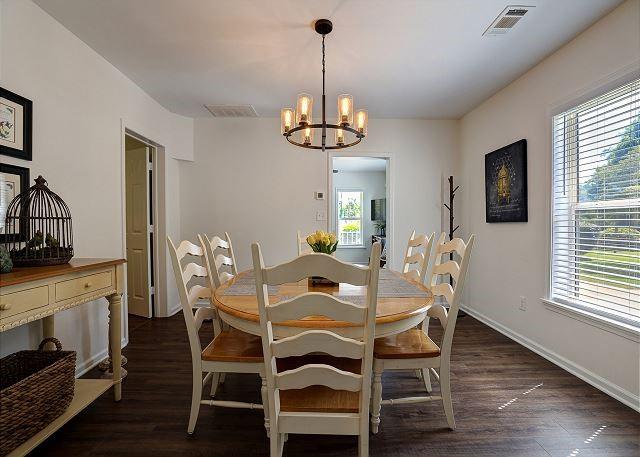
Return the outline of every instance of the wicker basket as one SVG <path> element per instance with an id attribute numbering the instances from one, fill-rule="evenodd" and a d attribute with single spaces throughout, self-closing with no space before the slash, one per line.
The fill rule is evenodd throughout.
<path id="1" fill-rule="evenodd" d="M 0 455 L 7 454 L 46 426 L 65 411 L 73 399 L 74 394 L 76 351 L 62 351 L 61 343 L 56 338 L 45 338 L 37 350 L 24 350 L 0 359 Z M 43 351 L 44 345 L 52 341 L 56 347 L 56 351 Z"/>

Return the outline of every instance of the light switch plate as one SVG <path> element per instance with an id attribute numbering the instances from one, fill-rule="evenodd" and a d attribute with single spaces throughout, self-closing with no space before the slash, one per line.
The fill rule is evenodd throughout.
<path id="1" fill-rule="evenodd" d="M 316 221 L 326 221 L 326 212 L 324 211 L 317 211 L 316 214 Z"/>
<path id="2" fill-rule="evenodd" d="M 324 200 L 325 198 L 325 193 L 322 191 L 316 191 L 314 194 L 316 200 Z"/>

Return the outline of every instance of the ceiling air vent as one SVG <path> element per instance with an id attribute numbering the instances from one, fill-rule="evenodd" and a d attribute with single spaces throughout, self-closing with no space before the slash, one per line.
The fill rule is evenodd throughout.
<path id="1" fill-rule="evenodd" d="M 205 105 L 208 111 L 215 117 L 237 118 L 246 117 L 259 117 L 255 109 L 252 105 Z"/>
<path id="2" fill-rule="evenodd" d="M 526 13 L 534 7 L 532 6 L 507 6 L 485 31 L 482 36 L 492 36 L 505 34 L 515 26 L 524 17 Z"/>

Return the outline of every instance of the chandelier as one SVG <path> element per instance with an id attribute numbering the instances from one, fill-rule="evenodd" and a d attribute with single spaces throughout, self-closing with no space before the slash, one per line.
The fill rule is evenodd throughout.
<path id="1" fill-rule="evenodd" d="M 343 94 L 338 97 L 337 112 L 337 120 L 335 124 L 328 124 L 326 120 L 325 79 L 325 36 L 331 32 L 333 27 L 331 21 L 327 19 L 320 19 L 315 22 L 315 31 L 322 36 L 322 116 L 321 123 L 313 123 L 312 111 L 313 107 L 313 97 L 306 93 L 299 94 L 297 98 L 296 110 L 285 108 L 281 110 L 281 134 L 292 144 L 304 148 L 325 150 L 330 149 L 340 149 L 350 147 L 360 143 L 367 133 L 368 114 L 366 110 L 358 110 L 355 114 L 355 124 L 354 119 L 353 97 L 348 94 Z M 334 143 L 327 144 L 327 129 L 333 130 Z M 313 142 L 316 131 L 322 139 L 319 144 Z"/>

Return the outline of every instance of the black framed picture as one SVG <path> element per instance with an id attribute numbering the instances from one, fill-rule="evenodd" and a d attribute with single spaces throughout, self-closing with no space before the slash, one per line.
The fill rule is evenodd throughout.
<path id="1" fill-rule="evenodd" d="M 0 154 L 27 160 L 32 160 L 32 101 L 0 87 Z"/>
<path id="2" fill-rule="evenodd" d="M 527 145 L 526 138 L 516 142 L 485 155 L 485 188 L 486 210 L 486 222 L 490 223 L 505 222 L 528 222 L 527 169 Z"/>
<path id="3" fill-rule="evenodd" d="M 20 240 L 25 242 L 27 233 L 26 227 L 18 227 L 18 233 L 6 233 L 5 228 L 5 220 L 8 206 L 13 199 L 19 194 L 28 190 L 30 185 L 30 171 L 28 168 L 0 163 L 0 243 L 4 243 L 8 241 L 7 239 L 10 235 L 14 241 L 17 234 Z"/>

